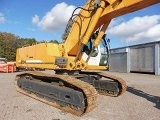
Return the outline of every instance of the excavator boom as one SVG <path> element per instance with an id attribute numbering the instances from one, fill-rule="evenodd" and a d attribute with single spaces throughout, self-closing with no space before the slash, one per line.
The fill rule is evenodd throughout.
<path id="1" fill-rule="evenodd" d="M 73 24 L 70 23 L 71 25 L 70 31 L 69 31 L 66 33 L 67 35 L 65 39 L 66 52 L 69 54 L 73 55 L 77 55 L 78 51 L 81 51 L 80 47 L 84 44 L 86 45 L 88 42 L 93 33 L 99 28 L 103 27 L 104 28 L 100 30 L 102 31 L 97 38 L 94 43 L 94 46 L 98 46 L 109 24 L 112 19 L 122 15 L 130 13 L 147 7 L 158 3 L 160 2 L 160 0 L 134 0 L 130 1 L 126 0 L 97 0 L 99 1 L 96 10 L 95 9 L 93 6 L 96 4 L 94 0 L 88 0 L 88 1 L 84 6 L 82 10 L 81 10 L 79 14 L 74 20 Z M 78 44 L 82 44 L 81 46 Z"/>

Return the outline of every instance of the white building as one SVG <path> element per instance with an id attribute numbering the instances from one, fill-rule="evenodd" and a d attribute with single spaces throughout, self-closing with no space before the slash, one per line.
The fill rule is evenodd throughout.
<path id="1" fill-rule="evenodd" d="M 154 42 L 148 43 L 135 45 L 121 48 L 117 48 L 113 49 L 110 50 L 109 67 L 109 71 L 120 72 L 138 72 L 153 73 L 156 75 L 160 75 L 160 41 L 156 41 L 158 42 Z"/>

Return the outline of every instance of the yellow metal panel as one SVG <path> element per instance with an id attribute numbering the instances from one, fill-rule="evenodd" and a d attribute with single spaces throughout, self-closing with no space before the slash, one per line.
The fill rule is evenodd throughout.
<path id="1" fill-rule="evenodd" d="M 108 68 L 108 66 L 98 66 L 90 65 L 86 67 L 86 69 L 91 70 L 107 70 Z"/>
<path id="2" fill-rule="evenodd" d="M 52 56 L 56 56 L 60 57 L 59 45 L 57 44 L 51 43 L 47 43 L 46 49 L 47 53 L 47 55 Z"/>
<path id="3" fill-rule="evenodd" d="M 55 62 L 55 56 L 59 56 L 59 50 L 58 45 L 56 45 L 53 43 L 40 43 L 42 44 L 38 44 L 31 46 L 20 48 L 17 50 L 16 62 L 18 67 L 40 68 L 53 69 L 57 68 L 56 67 Z"/>

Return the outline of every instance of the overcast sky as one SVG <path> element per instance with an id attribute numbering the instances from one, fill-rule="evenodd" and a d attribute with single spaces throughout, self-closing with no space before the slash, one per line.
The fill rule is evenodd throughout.
<path id="1" fill-rule="evenodd" d="M 34 38 L 37 40 L 48 40 L 48 41 L 56 39 L 61 42 L 61 35 L 63 32 L 68 20 L 71 15 L 73 10 L 78 6 L 83 6 L 87 0 L 82 0 L 78 1 L 72 0 L 55 0 L 57 1 L 51 0 L 41 0 L 37 1 L 29 0 L 20 0 L 22 1 L 16 0 L 0 0 L 0 32 L 10 32 L 14 34 L 23 38 Z M 148 42 L 156 41 L 160 40 L 160 4 L 152 6 L 133 13 L 132 13 L 113 19 L 107 31 L 106 32 L 108 36 L 111 40 L 111 48 L 121 47 L 136 44 Z"/>

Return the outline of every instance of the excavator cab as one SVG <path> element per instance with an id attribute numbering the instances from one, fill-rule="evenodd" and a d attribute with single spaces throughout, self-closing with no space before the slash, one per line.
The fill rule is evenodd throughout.
<path id="1" fill-rule="evenodd" d="M 94 48 L 92 42 L 93 44 L 93 40 L 91 38 L 88 43 L 84 46 L 83 51 L 83 53 L 82 58 L 85 62 L 89 55 L 90 55 L 90 57 L 88 61 L 88 65 L 99 65 L 101 56 L 100 46 Z M 93 49 L 94 49 L 92 53 L 91 52 L 92 50 Z M 91 53 L 92 54 L 91 55 L 89 54 Z"/>
<path id="2" fill-rule="evenodd" d="M 96 33 L 92 35 L 92 36 L 88 42 L 83 48 L 83 53 L 82 57 L 85 62 L 86 60 L 90 54 L 91 53 L 91 56 L 90 57 L 88 61 L 88 65 L 99 65 L 106 66 L 108 64 L 109 52 L 109 42 L 107 40 L 109 39 L 106 39 L 106 35 L 105 34 L 101 41 L 99 46 L 98 47 L 94 47 L 93 44 L 94 40 L 95 40 L 98 33 L 96 31 Z M 92 51 L 93 51 L 92 54 L 91 51 Z M 95 50 L 92 50 L 93 49 Z"/>

